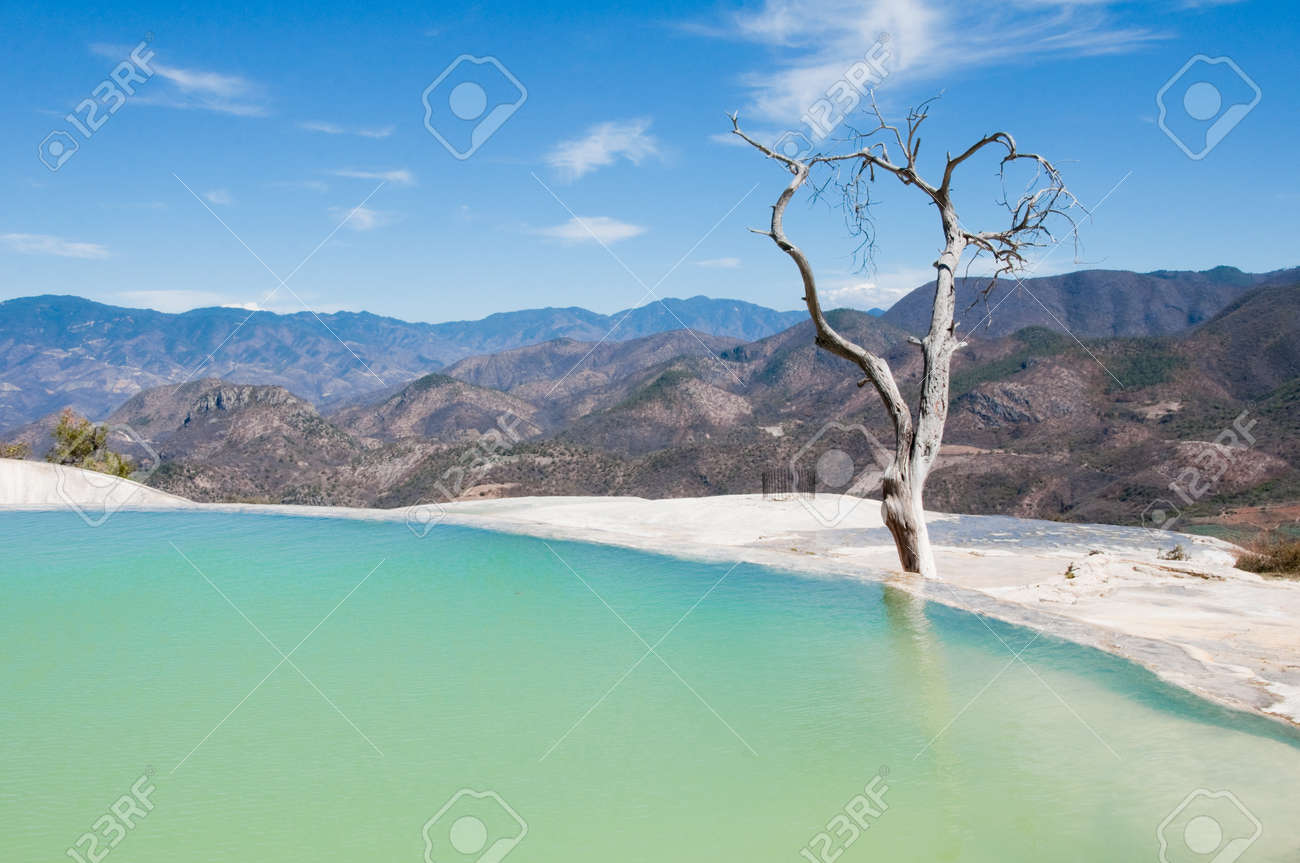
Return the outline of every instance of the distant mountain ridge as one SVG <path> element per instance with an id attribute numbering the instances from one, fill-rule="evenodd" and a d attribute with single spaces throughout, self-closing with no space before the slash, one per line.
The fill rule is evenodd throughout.
<path id="1" fill-rule="evenodd" d="M 467 360 L 345 406 L 324 410 L 282 387 L 206 379 L 139 392 L 108 418 L 131 426 L 163 459 L 149 484 L 196 499 L 399 506 L 443 495 L 630 494 L 651 497 L 755 492 L 763 470 L 792 463 L 833 421 L 890 440 L 889 424 L 874 392 L 858 385 L 853 365 L 816 347 L 809 321 L 752 342 L 678 330 L 616 343 L 559 339 Z M 949 415 L 943 448 L 926 495 L 935 509 L 1136 524 L 1150 502 L 1169 497 L 1171 479 L 1200 463 L 1223 430 L 1243 421 L 1256 440 L 1226 457 L 1216 479 L 1183 514 L 1208 519 L 1234 506 L 1300 499 L 1300 285 L 1259 286 L 1194 328 L 1172 335 L 1076 339 L 1045 327 L 1028 327 L 1006 338 L 974 339 L 954 356 Z M 868 313 L 844 309 L 826 313 L 836 330 L 887 359 L 909 404 L 916 400 L 924 364 L 906 332 Z M 18 436 L 40 457 L 54 418 L 47 417 Z M 855 459 L 870 458 L 865 435 L 853 434 L 835 443 Z M 485 448 L 482 436 L 511 429 L 509 442 Z"/>
<path id="2" fill-rule="evenodd" d="M 0 302 L 0 429 L 12 428 L 69 405 L 90 416 L 101 417 L 139 391 L 201 377 L 219 377 L 228 381 L 282 386 L 316 404 L 339 402 L 404 383 L 464 358 L 561 338 L 618 342 L 668 330 L 689 329 L 748 341 L 778 332 L 802 318 L 802 313 L 777 311 L 743 301 L 701 297 L 669 299 L 606 316 L 580 308 L 550 308 L 499 313 L 475 322 L 413 323 L 363 312 L 277 314 L 229 308 L 205 308 L 177 314 L 112 306 L 76 297 L 47 295 Z"/>
<path id="3" fill-rule="evenodd" d="M 988 278 L 962 278 L 957 280 L 957 317 L 960 335 L 981 338 L 1001 338 L 1033 325 L 1071 332 L 1077 338 L 1162 335 L 1175 333 L 1199 325 L 1254 288 L 1270 284 L 1291 284 L 1300 279 L 1300 268 L 1260 274 L 1245 273 L 1233 267 L 1222 266 L 1201 272 L 1162 270 L 1142 274 L 1128 271 L 1090 270 L 1020 280 L 1003 276 L 985 298 L 980 293 L 990 284 Z M 933 281 L 903 296 L 881 318 L 915 335 L 928 331 L 934 290 Z"/>
<path id="4" fill-rule="evenodd" d="M 453 376 L 535 400 L 554 385 L 560 395 L 576 387 L 601 404 L 613 393 L 599 393 L 599 380 L 672 353 L 705 357 L 734 349 L 754 353 L 770 338 L 790 331 L 807 344 L 805 311 L 777 311 L 736 299 L 670 299 L 606 315 L 575 307 L 501 312 L 477 321 L 413 323 L 363 312 L 277 314 L 229 308 L 205 308 L 177 314 L 112 306 L 70 296 L 39 296 L 0 302 L 0 430 L 13 429 L 67 406 L 99 419 L 140 391 L 208 376 L 235 383 L 281 386 L 327 413 L 396 393 L 410 381 L 464 362 Z M 1253 274 L 1220 266 L 1204 272 L 1158 271 L 1146 274 L 1096 270 L 998 284 L 985 301 L 978 297 L 983 280 L 960 279 L 958 306 L 961 334 L 979 339 L 1005 338 L 1027 326 L 1042 326 L 1086 338 L 1163 336 L 1184 331 L 1212 318 L 1254 288 L 1294 284 L 1300 270 Z M 928 328 L 933 286 L 921 286 L 881 315 L 876 309 L 858 315 L 882 325 L 868 330 L 877 347 Z M 679 333 L 672 343 L 641 340 L 667 332 Z M 512 356 L 512 351 L 550 344 L 540 352 Z M 571 419 L 578 404 L 566 402 L 563 413 Z M 828 361 L 809 352 L 799 363 Z M 559 374 L 582 362 L 572 379 Z M 544 362 L 547 374 L 541 376 L 531 362 Z M 779 376 L 792 370 L 774 367 L 768 373 Z"/>

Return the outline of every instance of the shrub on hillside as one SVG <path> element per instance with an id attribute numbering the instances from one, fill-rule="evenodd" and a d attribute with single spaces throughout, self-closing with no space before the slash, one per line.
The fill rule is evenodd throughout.
<path id="1" fill-rule="evenodd" d="M 54 444 L 45 456 L 46 461 L 57 464 L 77 467 L 126 478 L 134 468 L 129 458 L 107 448 L 109 430 L 106 425 L 97 425 L 69 409 L 64 409 L 53 432 Z"/>
<path id="2" fill-rule="evenodd" d="M 1190 556 L 1184 548 L 1182 544 L 1176 544 L 1173 548 L 1167 551 L 1157 553 L 1157 559 L 1175 561 L 1186 561 L 1190 559 Z"/>
<path id="3" fill-rule="evenodd" d="M 1258 541 L 1244 554 L 1238 557 L 1235 565 L 1242 570 L 1264 574 L 1300 576 L 1300 539 L 1292 538 L 1271 538 L 1265 537 Z"/>

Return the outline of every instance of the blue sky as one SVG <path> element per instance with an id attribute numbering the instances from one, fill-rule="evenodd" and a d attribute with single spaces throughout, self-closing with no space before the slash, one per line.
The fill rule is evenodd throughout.
<path id="1" fill-rule="evenodd" d="M 552 5 L 517 3 L 367 7 L 356 4 L 5 4 L 0 20 L 18 85 L 5 88 L 0 170 L 0 298 L 59 292 L 172 311 L 203 305 L 257 305 L 279 311 L 353 309 L 429 321 L 473 318 L 509 309 L 577 305 L 608 312 L 665 296 L 726 295 L 780 308 L 798 308 L 801 295 L 788 259 L 746 227 L 762 225 L 786 178 L 776 165 L 725 140 L 726 112 L 739 110 L 744 127 L 769 138 L 803 127 L 799 116 L 886 32 L 890 54 L 877 96 L 889 115 L 942 90 L 923 135 L 923 165 L 997 128 L 1058 162 L 1077 197 L 1095 208 L 1077 258 L 1068 242 L 1036 263 L 1036 275 L 1088 267 L 1270 270 L 1299 264 L 1296 159 L 1300 17 L 1284 2 L 1195 3 L 1007 2 L 992 7 L 945 0 L 770 0 L 748 4 Z M 841 218 L 823 203 L 792 206 L 786 231 L 811 254 L 831 303 L 882 307 L 926 279 L 940 239 L 936 219 L 911 190 L 881 182 L 873 265 L 860 271 Z M 1231 58 L 1262 96 L 1203 159 L 1190 159 L 1157 123 L 1156 92 L 1196 54 Z M 462 54 L 496 58 L 527 93 L 522 103 L 468 159 L 456 159 L 426 127 L 422 93 Z M 457 92 L 468 123 L 447 113 L 457 83 L 481 83 L 488 110 L 523 95 L 490 64 L 460 65 L 434 91 L 434 126 L 466 142 L 475 124 L 473 88 Z M 146 38 L 150 74 L 87 139 L 65 118 Z M 1174 82 L 1167 126 L 1188 139 L 1254 91 L 1223 64 L 1190 75 L 1214 80 L 1223 105 L 1185 99 L 1192 77 Z M 961 190 L 966 223 L 996 228 L 992 161 L 973 165 Z M 72 137 L 78 148 L 53 172 L 37 156 L 51 132 Z"/>

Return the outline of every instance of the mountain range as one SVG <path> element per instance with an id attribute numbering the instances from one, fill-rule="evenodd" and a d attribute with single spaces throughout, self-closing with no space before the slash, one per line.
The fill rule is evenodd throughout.
<path id="1" fill-rule="evenodd" d="M 606 316 L 580 308 L 548 308 L 501 313 L 476 321 L 430 324 L 408 322 L 363 312 L 277 314 L 230 308 L 202 308 L 179 314 L 110 306 L 71 296 L 38 296 L 0 302 L 0 429 L 18 426 L 66 405 L 91 416 L 102 416 L 141 390 L 211 375 L 238 382 L 281 385 L 317 404 L 332 404 L 406 382 L 463 358 L 558 338 L 621 341 L 668 330 L 691 329 L 748 340 L 781 331 L 802 318 L 802 313 L 776 311 L 738 300 L 669 299 Z"/>
<path id="2" fill-rule="evenodd" d="M 781 329 L 775 313 L 731 301 L 693 300 L 694 316 L 720 332 L 673 329 L 618 338 L 563 336 L 456 359 L 411 379 L 333 399 L 313 398 L 286 385 L 209 376 L 141 390 L 114 408 L 106 419 L 129 426 L 161 458 L 147 482 L 196 499 L 392 506 L 445 497 L 532 494 L 634 494 L 653 497 L 756 492 L 762 470 L 799 463 L 830 428 L 863 430 L 835 444 L 863 466 L 871 459 L 869 436 L 889 442 L 889 426 L 872 390 L 858 387 L 853 366 L 816 348 L 806 316 Z M 1300 278 L 1285 273 L 1256 276 L 1219 270 L 1185 276 L 1120 274 L 1133 292 L 1113 321 L 1094 320 L 1094 328 L 1137 330 L 1135 335 L 1086 334 L 1093 311 L 1075 299 L 1076 290 L 1096 290 L 1097 271 L 1025 284 L 1057 313 L 1005 335 L 988 328 L 955 355 L 946 443 L 926 491 L 932 508 L 1074 520 L 1139 523 L 1152 502 L 1176 497 L 1169 484 L 1208 459 L 1222 466 L 1210 484 L 1175 505 L 1189 519 L 1216 519 L 1231 508 L 1300 501 Z M 914 402 L 923 372 L 906 309 L 928 290 L 923 286 L 882 316 L 845 309 L 828 313 L 837 329 L 888 359 L 906 396 Z M 44 452 L 52 415 L 8 435 Z M 1229 450 L 1212 443 L 1236 422 L 1250 423 L 1253 441 Z M 569 310 L 547 310 L 548 326 L 587 326 Z M 1037 302 L 1008 297 L 1002 308 L 1021 316 Z M 511 337 L 458 325 L 478 338 L 510 343 Z M 634 330 L 652 329 L 664 321 L 642 312 Z M 129 453 L 147 461 L 143 446 Z"/>
<path id="3" fill-rule="evenodd" d="M 890 428 L 873 392 L 859 386 L 851 365 L 817 348 L 808 320 L 756 339 L 677 329 L 619 341 L 558 338 L 459 360 L 412 380 L 332 405 L 318 403 L 283 386 L 207 378 L 140 391 L 111 413 L 109 421 L 128 425 L 161 459 L 149 483 L 196 499 L 392 506 L 448 497 L 531 494 L 623 494 L 679 496 L 758 491 L 762 470 L 799 463 L 829 429 L 862 429 L 835 444 L 862 466 L 871 460 L 869 435 L 888 442 Z M 1188 518 L 1215 518 L 1230 508 L 1300 500 L 1300 305 L 1300 287 L 1274 278 L 1253 279 L 1223 307 L 1197 325 L 1167 334 L 1151 299 L 1131 303 L 1158 333 L 1077 337 L 1045 326 L 1029 326 L 1004 336 L 976 337 L 955 356 L 945 447 L 926 490 L 933 508 L 1074 520 L 1139 523 L 1153 502 L 1176 497 L 1169 484 L 1209 458 L 1222 466 L 1210 485 L 1175 505 Z M 828 314 L 840 332 L 886 357 L 909 399 L 915 399 L 923 369 L 908 330 L 868 313 L 839 309 Z M 1227 450 L 1212 443 L 1236 422 L 1246 422 L 1254 437 L 1248 446 Z M 16 434 L 40 452 L 53 419 L 48 417 Z"/>
<path id="4" fill-rule="evenodd" d="M 957 321 L 962 335 L 986 338 L 1006 336 L 1028 326 L 1041 326 L 1069 332 L 1080 338 L 1092 337 L 1161 335 L 1179 332 L 1207 320 L 1250 289 L 1271 284 L 1292 284 L 1300 279 L 1300 270 L 1292 269 L 1259 274 L 1245 273 L 1232 267 L 1222 266 L 1201 272 L 1177 271 L 1134 272 L 1107 270 L 1089 270 L 1023 280 L 1004 276 L 990 287 L 989 279 L 961 278 L 957 280 Z M 882 315 L 883 319 L 907 331 L 920 334 L 928 331 L 933 287 L 911 291 Z"/>
<path id="5" fill-rule="evenodd" d="M 38 296 L 0 302 L 0 429 L 11 429 L 66 406 L 93 417 L 104 416 L 140 390 L 207 377 L 242 383 L 280 385 L 326 410 L 395 389 L 414 379 L 466 359 L 560 339 L 586 342 L 617 343 L 678 329 L 751 343 L 805 320 L 804 311 L 777 311 L 740 300 L 706 298 L 669 299 L 605 315 L 574 307 L 503 312 L 475 321 L 413 323 L 363 312 L 277 314 L 229 308 L 204 308 L 176 314 L 106 305 L 71 296 Z M 971 338 L 998 338 L 1027 326 L 1045 326 L 1081 337 L 1160 335 L 1177 332 L 1207 319 L 1255 286 L 1295 282 L 1296 270 L 1255 275 L 1220 266 L 1205 272 L 1163 271 L 1145 274 L 1100 270 L 998 283 L 986 298 L 980 295 L 985 283 L 970 278 L 959 282 L 959 318 Z M 883 313 L 874 308 L 868 314 L 915 335 L 926 330 L 933 287 L 923 284 Z"/>

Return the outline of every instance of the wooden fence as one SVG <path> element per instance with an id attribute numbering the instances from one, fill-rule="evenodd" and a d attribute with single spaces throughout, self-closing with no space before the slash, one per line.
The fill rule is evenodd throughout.
<path id="1" fill-rule="evenodd" d="M 814 468 L 796 469 L 788 467 L 782 467 L 761 471 L 762 494 L 764 499 L 778 501 L 787 500 L 797 495 L 809 496 L 815 494 L 816 482 L 816 472 Z"/>

